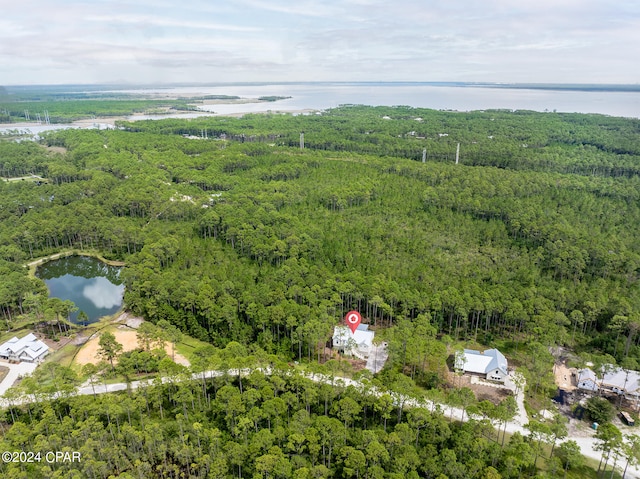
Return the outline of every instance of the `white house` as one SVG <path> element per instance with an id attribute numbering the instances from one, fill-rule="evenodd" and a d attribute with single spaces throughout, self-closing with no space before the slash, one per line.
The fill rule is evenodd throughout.
<path id="1" fill-rule="evenodd" d="M 578 371 L 578 389 L 596 392 L 599 387 L 597 378 L 594 372 L 588 368 Z"/>
<path id="2" fill-rule="evenodd" d="M 619 367 L 612 366 L 604 369 L 604 373 L 601 378 L 597 378 L 595 372 L 588 368 L 579 371 L 578 376 L 578 388 L 584 390 L 595 392 L 600 390 L 606 393 L 612 393 L 618 395 L 623 395 L 628 398 L 638 400 L 640 397 L 640 373 L 636 371 L 623 369 Z"/>
<path id="3" fill-rule="evenodd" d="M 49 347 L 43 342 L 38 339 L 33 333 L 32 332 L 20 339 L 14 337 L 0 345 L 0 359 L 22 362 L 31 362 L 33 363 L 42 361 L 49 351 Z"/>
<path id="4" fill-rule="evenodd" d="M 508 374 L 508 366 L 506 358 L 501 352 L 496 349 L 491 349 L 483 351 L 470 350 L 466 349 L 464 351 L 456 353 L 454 365 L 455 369 L 468 373 L 477 374 L 483 376 L 487 379 L 495 381 L 504 382 Z"/>
<path id="5" fill-rule="evenodd" d="M 369 330 L 367 324 L 359 324 L 354 333 L 351 332 L 350 328 L 344 325 L 339 325 L 334 328 L 333 341 L 333 347 L 336 349 L 357 357 L 361 359 L 367 359 L 373 346 L 373 340 L 375 333 Z"/>

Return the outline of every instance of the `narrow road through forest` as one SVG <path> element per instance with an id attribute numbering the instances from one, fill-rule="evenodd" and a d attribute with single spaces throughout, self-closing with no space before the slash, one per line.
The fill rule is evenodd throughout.
<path id="1" fill-rule="evenodd" d="M 362 381 L 338 376 L 331 377 L 326 375 L 311 373 L 304 373 L 291 370 L 280 370 L 285 375 L 299 374 L 315 382 L 330 384 L 334 386 L 353 386 L 361 392 L 379 397 L 388 393 L 394 400 L 395 405 L 404 409 L 409 408 L 421 407 L 433 412 L 439 409 L 454 421 L 468 421 L 469 415 L 460 408 L 438 403 L 425 399 L 418 399 L 393 391 L 383 391 Z M 152 385 L 153 380 L 139 380 L 128 383 L 98 384 L 84 385 L 76 389 L 76 395 L 93 395 L 125 391 L 129 389 L 133 390 Z M 524 385 L 515 397 L 519 408 L 515 418 L 506 424 L 506 432 L 512 434 L 516 432 L 526 436 L 530 433 L 525 427 L 528 420 L 524 407 Z M 274 371 L 269 368 L 248 369 L 223 371 L 219 370 L 213 370 L 192 374 L 190 379 L 195 380 L 209 379 L 227 374 L 231 376 L 247 375 L 256 370 L 268 375 Z M 583 455 L 599 461 L 601 457 L 601 452 L 596 450 L 596 439 L 592 436 L 568 436 L 558 444 L 572 439 L 579 445 Z M 0 407 L 23 404 L 34 401 L 30 398 L 21 398 L 11 401 L 4 397 L 0 397 Z M 640 470 L 637 465 L 629 465 L 625 477 L 631 479 L 640 479 Z M 184 380 L 176 377 L 161 377 L 162 383 L 177 382 Z"/>

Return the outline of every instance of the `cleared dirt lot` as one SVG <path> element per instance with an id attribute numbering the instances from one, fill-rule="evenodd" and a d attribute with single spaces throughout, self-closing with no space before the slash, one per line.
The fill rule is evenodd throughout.
<path id="1" fill-rule="evenodd" d="M 458 387 L 468 387 L 473 391 L 478 401 L 487 400 L 495 404 L 498 404 L 508 396 L 513 395 L 511 391 L 502 387 L 498 387 L 495 385 L 484 384 L 478 381 L 472 381 L 470 375 L 463 375 L 463 376 L 455 378 L 455 382 L 451 383 Z"/>
<path id="2" fill-rule="evenodd" d="M 555 381 L 557 386 L 567 391 L 572 391 L 576 389 L 576 378 L 572 375 L 577 372 L 575 368 L 569 368 L 566 364 L 566 360 L 564 361 L 559 361 L 555 363 L 554 371 Z"/>
<path id="3" fill-rule="evenodd" d="M 96 364 L 102 360 L 98 355 L 99 343 L 99 335 L 89 340 L 76 355 L 75 360 L 76 364 L 83 365 L 89 363 Z M 117 341 L 123 345 L 123 352 L 134 350 L 139 347 L 138 341 L 136 335 L 136 331 L 126 326 L 119 326 L 113 333 Z M 175 354 L 175 362 L 189 367 L 189 361 L 177 352 Z M 172 352 L 172 345 L 169 343 L 164 346 L 167 353 L 171 358 Z"/>

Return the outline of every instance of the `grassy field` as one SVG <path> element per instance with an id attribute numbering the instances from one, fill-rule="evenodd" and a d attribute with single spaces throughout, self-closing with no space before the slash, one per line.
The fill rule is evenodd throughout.
<path id="1" fill-rule="evenodd" d="M 192 358 L 193 351 L 200 347 L 209 345 L 211 344 L 183 334 L 182 341 L 176 344 L 176 351 L 185 357 L 191 362 Z"/>
<path id="2" fill-rule="evenodd" d="M 71 366 L 74 357 L 79 348 L 72 344 L 67 344 L 58 350 L 54 352 L 49 354 L 46 361 L 59 363 L 60 365 L 68 367 Z"/>

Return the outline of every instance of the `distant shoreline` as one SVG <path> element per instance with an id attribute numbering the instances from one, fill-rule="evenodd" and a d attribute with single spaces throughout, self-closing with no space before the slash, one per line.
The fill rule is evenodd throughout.
<path id="1" fill-rule="evenodd" d="M 196 114 L 197 118 L 210 116 L 213 117 L 230 117 L 239 118 L 249 114 L 261 114 L 265 115 L 272 114 L 308 114 L 316 112 L 318 110 L 306 108 L 307 109 L 276 109 L 265 111 L 254 111 L 226 113 L 218 113 L 214 111 L 209 112 L 204 110 L 180 113 L 181 112 L 171 112 L 166 114 L 166 119 L 194 119 L 192 115 Z M 69 123 L 51 124 L 55 127 L 57 125 L 69 127 L 85 128 L 89 128 L 95 125 L 108 125 L 115 128 L 115 121 L 125 121 L 129 122 L 144 121 L 149 119 L 144 117 L 149 115 L 140 114 L 138 115 L 134 114 L 129 117 L 122 116 L 104 117 L 100 117 L 93 119 L 88 119 L 76 120 Z M 41 123 L 33 122 L 24 122 L 22 123 L 0 123 L 0 129 L 13 129 L 20 130 L 27 129 L 31 127 L 38 127 L 45 126 Z M 156 114 L 155 116 L 161 117 L 163 114 Z M 139 116 L 142 118 L 135 118 Z"/>
<path id="2" fill-rule="evenodd" d="M 332 85 L 399 86 L 416 85 L 470 88 L 522 89 L 541 90 L 615 92 L 640 92 L 640 83 L 631 84 L 551 83 L 488 82 L 425 81 L 352 81 L 300 82 L 232 82 L 205 84 L 201 83 L 150 84 L 144 85 L 84 84 L 68 84 L 48 85 L 44 84 L 24 85 L 5 85 L 6 90 L 13 93 L 34 91 L 51 90 L 55 91 L 61 89 L 73 91 L 88 91 L 133 92 L 140 91 L 139 95 L 144 95 L 143 91 L 147 90 L 168 90 L 174 88 L 203 88 L 241 86 Z M 173 93 L 157 91 L 152 96 L 174 97 Z M 233 103 L 233 101 L 223 100 L 223 103 Z M 239 102 L 245 102 L 249 99 L 242 98 Z M 197 96 L 197 92 L 192 95 Z"/>
<path id="3" fill-rule="evenodd" d="M 533 84 L 517 83 L 515 84 L 488 84 L 484 85 L 480 84 L 474 86 L 489 88 L 518 89 L 540 90 L 563 91 L 596 92 L 609 92 L 613 93 L 618 92 L 631 93 L 636 92 L 640 93 L 640 84 L 630 85 L 614 85 L 578 84 Z"/>
<path id="4" fill-rule="evenodd" d="M 165 101 L 170 97 L 185 102 L 188 97 L 191 108 L 181 106 L 169 112 L 168 104 L 156 106 L 148 111 L 149 119 L 174 118 L 192 118 L 212 114 L 216 116 L 242 116 L 249 113 L 270 112 L 302 113 L 306 110 L 323 111 L 347 104 L 386 106 L 407 105 L 418 108 L 459 111 L 463 112 L 495 109 L 569 113 L 597 114 L 638 119 L 640 108 L 640 85 L 507 83 L 477 82 L 342 82 L 284 83 L 254 84 L 237 84 L 233 86 L 205 86 L 201 84 L 186 87 L 161 85 L 156 87 L 128 85 L 115 92 L 112 84 L 101 91 L 99 85 L 89 86 L 51 87 L 50 92 L 36 86 L 16 88 L 15 98 L 44 96 L 71 98 L 75 96 L 102 98 L 106 95 L 121 95 L 130 99 L 145 97 Z M 112 121 L 100 117 L 83 120 L 86 127 L 105 128 L 100 124 Z M 140 121 L 145 116 L 122 115 L 118 120 Z M 22 122 L 4 126 L 3 130 L 24 128 L 27 123 Z M 287 100 L 272 102 L 256 101 L 261 98 L 293 97 Z M 33 116 L 38 109 L 38 105 L 29 105 Z M 104 112 L 118 115 L 119 111 L 108 112 L 105 108 Z M 34 130 L 43 131 L 38 125 Z M 202 110 L 214 110 L 205 114 Z"/>

